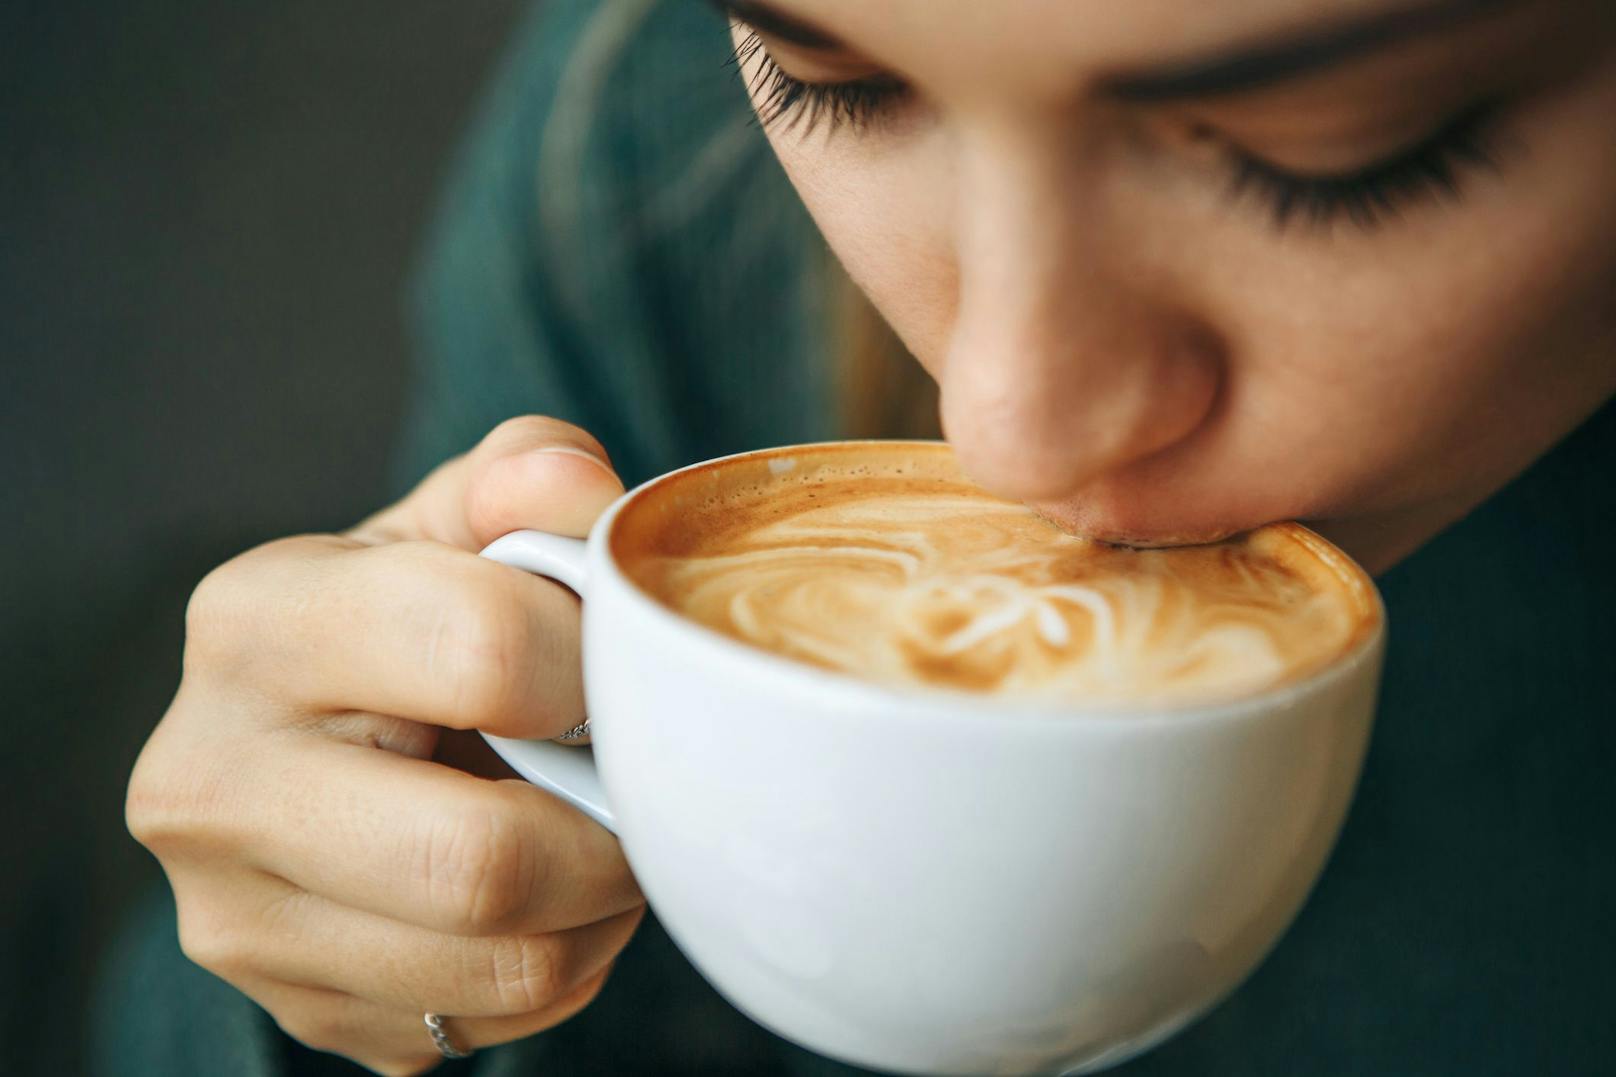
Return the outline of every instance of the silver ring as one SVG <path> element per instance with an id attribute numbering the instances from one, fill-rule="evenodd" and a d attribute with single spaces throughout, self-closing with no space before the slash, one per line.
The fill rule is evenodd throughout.
<path id="1" fill-rule="evenodd" d="M 444 1058 L 452 1060 L 469 1058 L 474 1054 L 474 1050 L 462 1051 L 453 1044 L 444 1028 L 444 1019 L 441 1015 L 427 1011 L 424 1015 L 424 1022 L 435 1046 Z"/>
<path id="2" fill-rule="evenodd" d="M 590 720 L 586 718 L 584 721 L 553 739 L 563 742 L 578 739 L 589 734 L 590 726 Z"/>

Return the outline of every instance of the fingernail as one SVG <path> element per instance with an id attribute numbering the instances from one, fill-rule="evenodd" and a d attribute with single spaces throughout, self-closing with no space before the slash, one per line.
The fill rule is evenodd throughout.
<path id="1" fill-rule="evenodd" d="M 533 451 L 543 454 L 561 454 L 573 456 L 588 460 L 610 474 L 615 474 L 609 463 L 598 455 L 588 450 L 578 447 L 563 445 L 556 445 L 543 447 Z"/>

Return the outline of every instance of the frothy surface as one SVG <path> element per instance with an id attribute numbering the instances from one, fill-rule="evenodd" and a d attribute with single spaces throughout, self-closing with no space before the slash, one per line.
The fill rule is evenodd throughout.
<path id="1" fill-rule="evenodd" d="M 1248 694 L 1312 672 L 1343 653 L 1374 621 L 1366 584 L 1334 562 L 1314 536 L 1295 525 L 1277 525 L 1217 545 L 1132 551 L 1065 534 L 1024 507 L 988 496 L 958 476 L 945 447 L 912 445 L 863 452 L 822 450 L 688 477 L 633 504 L 618 527 L 614 550 L 633 580 L 666 605 L 735 639 L 815 665 L 889 683 L 1078 702 L 1213 700 Z"/>

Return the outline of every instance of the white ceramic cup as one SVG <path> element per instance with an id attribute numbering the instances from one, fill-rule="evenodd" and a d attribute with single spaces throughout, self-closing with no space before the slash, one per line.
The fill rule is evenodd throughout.
<path id="1" fill-rule="evenodd" d="M 1059 708 L 941 692 L 901 691 L 814 668 L 736 643 L 664 608 L 630 581 L 610 553 L 614 526 L 647 490 L 711 468 L 782 468 L 812 445 L 743 454 L 670 473 L 627 493 L 600 518 L 587 542 L 524 531 L 500 537 L 483 555 L 561 581 L 583 597 L 584 679 L 594 748 L 487 737 L 513 768 L 615 830 L 648 901 L 683 952 L 732 1004 L 777 1033 L 832 1057 L 878 1069 L 927 1074 L 1086 1073 L 1117 1064 L 1168 1038 L 1231 992 L 1284 933 L 1321 870 L 1352 797 L 1370 730 L 1384 644 L 1384 618 L 1349 654 L 1310 678 L 1230 704 L 1154 708 Z"/>

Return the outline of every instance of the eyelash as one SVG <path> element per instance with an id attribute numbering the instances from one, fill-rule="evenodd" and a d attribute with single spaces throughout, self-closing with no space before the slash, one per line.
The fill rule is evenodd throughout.
<path id="1" fill-rule="evenodd" d="M 813 83 L 800 80 L 788 74 L 770 56 L 756 32 L 748 31 L 737 47 L 732 61 L 740 70 L 756 56 L 758 65 L 749 85 L 760 123 L 766 128 L 781 124 L 788 130 L 800 129 L 805 133 L 823 124 L 863 129 L 887 107 L 906 94 L 908 88 L 896 78 L 878 77 L 831 83 Z"/>
<path id="2" fill-rule="evenodd" d="M 1249 154 L 1233 150 L 1235 174 L 1228 190 L 1233 198 L 1252 193 L 1266 201 L 1275 227 L 1282 229 L 1299 217 L 1316 227 L 1325 227 L 1342 218 L 1367 230 L 1399 215 L 1405 206 L 1425 202 L 1457 202 L 1463 193 L 1462 178 L 1466 170 L 1496 171 L 1499 166 L 1491 138 L 1495 106 L 1486 103 L 1467 109 L 1412 146 L 1349 173 L 1318 176 L 1298 175 Z"/>
<path id="3" fill-rule="evenodd" d="M 1398 216 L 1405 206 L 1425 202 L 1456 202 L 1462 195 L 1462 175 L 1470 169 L 1497 171 L 1498 165 L 1490 134 L 1495 107 L 1489 103 L 1467 109 L 1412 147 L 1350 172 L 1336 175 L 1296 174 L 1236 148 L 1229 148 L 1233 175 L 1227 191 L 1232 198 L 1254 195 L 1266 203 L 1275 228 L 1282 229 L 1299 218 L 1320 229 L 1344 219 L 1366 230 Z M 761 125 L 809 132 L 822 124 L 863 130 L 908 93 L 900 79 L 881 77 L 831 83 L 810 83 L 791 76 L 774 61 L 755 32 L 747 31 L 732 59 L 739 69 L 755 58 L 759 62 L 749 86 Z"/>

